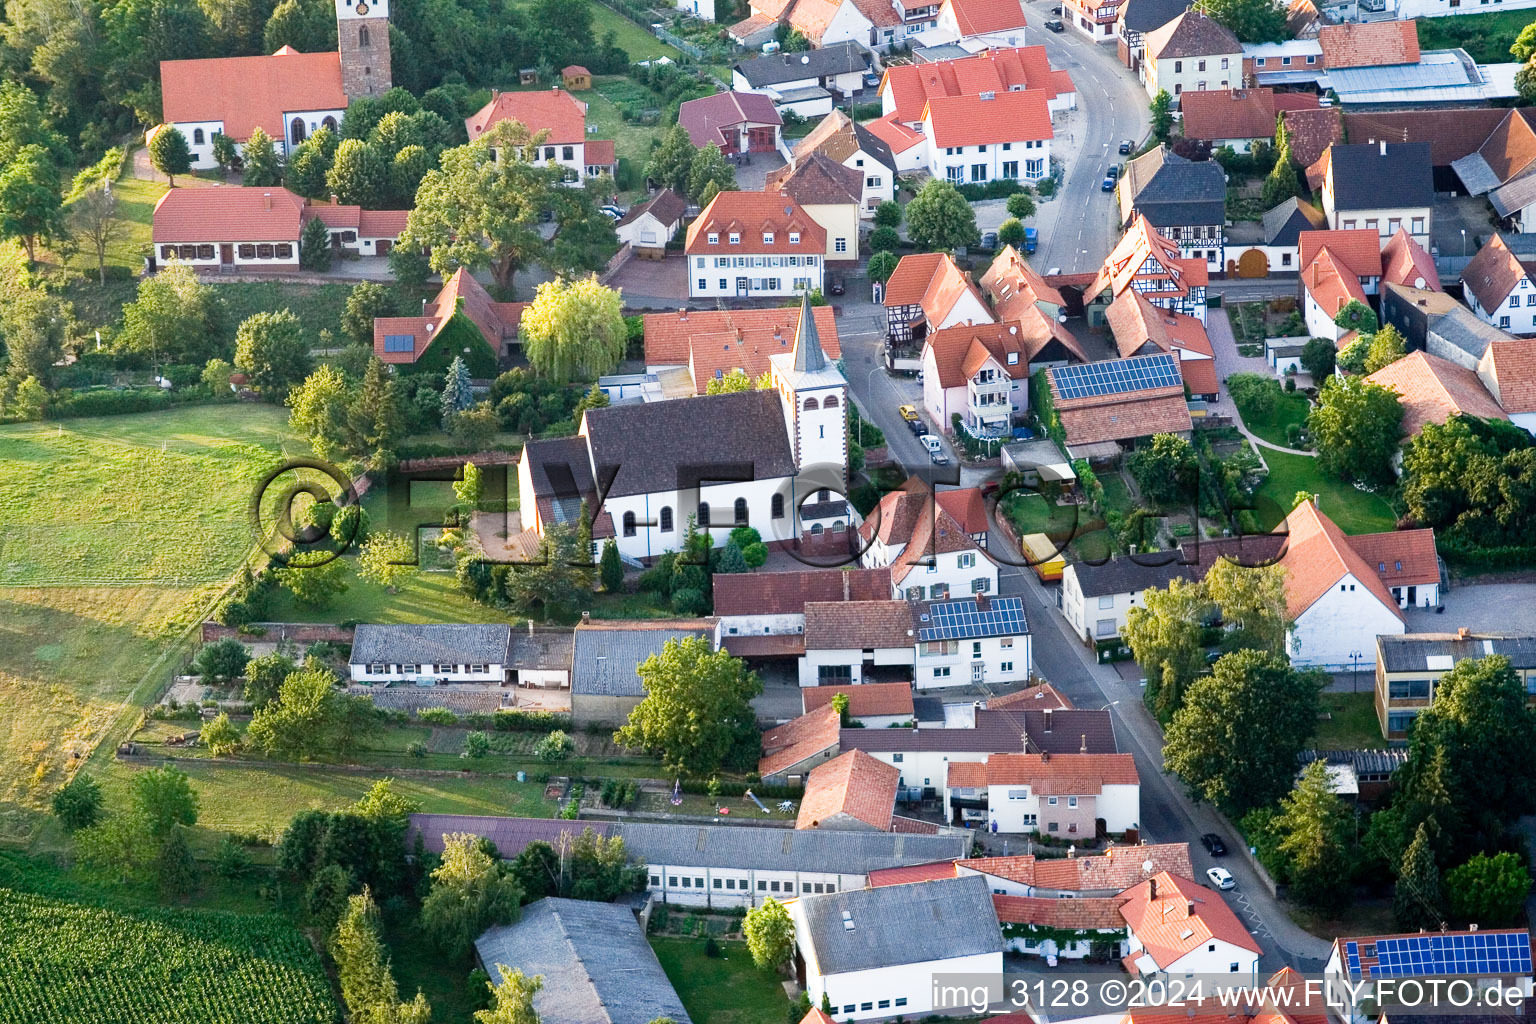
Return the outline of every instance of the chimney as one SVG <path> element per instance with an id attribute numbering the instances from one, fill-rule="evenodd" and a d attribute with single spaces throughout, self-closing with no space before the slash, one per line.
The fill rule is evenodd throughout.
<path id="1" fill-rule="evenodd" d="M 583 611 L 581 614 L 581 625 L 590 625 L 590 611 Z"/>
<path id="2" fill-rule="evenodd" d="M 1044 710 L 1044 732 L 1048 734 L 1052 731 L 1053 710 L 1049 708 Z"/>
<path id="3" fill-rule="evenodd" d="M 1466 640 L 1470 632 L 1468 627 L 1458 627 L 1457 633 L 1458 639 Z"/>
<path id="4" fill-rule="evenodd" d="M 1042 751 L 1040 755 L 1042 764 L 1049 762 L 1050 756 L 1050 751 Z"/>
<path id="5" fill-rule="evenodd" d="M 688 318 L 688 311 L 687 307 L 683 307 L 678 310 L 679 316 L 679 322 L 687 322 Z"/>
<path id="6" fill-rule="evenodd" d="M 1086 734 L 1081 734 L 1081 738 L 1080 753 L 1084 754 L 1088 753 L 1086 745 Z"/>
<path id="7" fill-rule="evenodd" d="M 1387 154 L 1387 141 L 1384 139 L 1379 142 L 1379 153 L 1384 158 Z"/>
<path id="8" fill-rule="evenodd" d="M 339 195 L 334 192 L 330 194 L 330 204 L 333 206 L 339 205 Z"/>
<path id="9" fill-rule="evenodd" d="M 1067 854 L 1067 859 L 1075 859 L 1077 854 L 1075 843 L 1069 847 Z"/>
<path id="10" fill-rule="evenodd" d="M 843 593 L 843 600 L 846 602 L 851 599 L 851 585 L 849 573 L 842 573 Z"/>
<path id="11" fill-rule="evenodd" d="M 1155 876 L 1149 879 L 1149 901 L 1157 899 L 1157 882 Z"/>
<path id="12" fill-rule="evenodd" d="M 980 612 L 985 612 L 989 610 L 990 604 L 989 597 L 985 594 L 977 594 L 976 599 L 977 610 Z"/>
<path id="13" fill-rule="evenodd" d="M 272 196 L 270 192 L 264 193 L 264 210 L 270 212 L 272 209 Z"/>

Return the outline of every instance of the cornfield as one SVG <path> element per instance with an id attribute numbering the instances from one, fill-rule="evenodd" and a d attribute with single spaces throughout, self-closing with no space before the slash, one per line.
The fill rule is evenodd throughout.
<path id="1" fill-rule="evenodd" d="M 338 1015 L 320 959 L 300 933 L 280 919 L 215 912 L 147 909 L 129 912 L 0 888 L 0 1020 L 10 1024 L 285 1024 L 333 1024 Z"/>

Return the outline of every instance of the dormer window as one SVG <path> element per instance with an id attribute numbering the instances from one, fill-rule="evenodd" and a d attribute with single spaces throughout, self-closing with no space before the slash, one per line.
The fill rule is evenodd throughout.
<path id="1" fill-rule="evenodd" d="M 774 240 L 774 232 L 770 231 L 764 231 L 762 237 L 764 244 L 773 244 Z"/>
<path id="2" fill-rule="evenodd" d="M 718 233 L 712 232 L 708 234 L 708 244 L 714 245 L 719 244 L 720 237 Z"/>
<path id="3" fill-rule="evenodd" d="M 733 245 L 740 244 L 741 237 L 739 232 L 732 232 L 729 236 L 729 243 Z"/>
<path id="4" fill-rule="evenodd" d="M 1010 352 L 1007 359 L 1008 365 L 1017 365 L 1019 361 L 1019 354 L 1016 352 Z"/>
<path id="5" fill-rule="evenodd" d="M 789 234 L 789 244 L 800 244 L 800 233 L 796 231 L 791 231 Z"/>

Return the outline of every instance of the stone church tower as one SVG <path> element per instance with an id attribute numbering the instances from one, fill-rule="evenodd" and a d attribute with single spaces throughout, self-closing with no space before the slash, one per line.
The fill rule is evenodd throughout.
<path id="1" fill-rule="evenodd" d="M 336 0 L 339 48 L 343 90 L 349 99 L 379 95 L 391 89 L 391 65 L 389 35 L 389 0 Z"/>

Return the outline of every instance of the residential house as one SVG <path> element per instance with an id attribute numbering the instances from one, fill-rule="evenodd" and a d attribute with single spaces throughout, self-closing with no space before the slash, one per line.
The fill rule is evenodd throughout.
<path id="1" fill-rule="evenodd" d="M 1299 282 L 1302 311 L 1309 336 L 1338 340 L 1345 332 L 1333 320 L 1350 301 L 1369 305 L 1368 296 L 1378 293 L 1382 274 L 1380 237 L 1373 227 L 1318 231 L 1304 230 L 1297 236 L 1302 269 Z"/>
<path id="2" fill-rule="evenodd" d="M 1044 957 L 1053 964 L 1062 959 L 1080 960 L 1096 952 L 1105 952 L 1117 958 L 1124 954 L 1126 927 L 1119 911 L 1117 898 L 1079 898 L 1057 899 L 993 894 L 993 903 L 1000 925 L 1004 927 L 1008 952 Z"/>
<path id="3" fill-rule="evenodd" d="M 984 878 L 968 877 L 803 896 L 788 904 L 797 946 L 796 965 L 813 1006 L 827 1000 L 840 1020 L 867 1020 L 900 1014 L 915 1018 L 940 1008 L 935 1004 L 936 978 L 941 975 L 1002 976 L 1004 942 Z"/>
<path id="4" fill-rule="evenodd" d="M 1180 376 L 1193 398 L 1215 401 L 1218 390 L 1214 353 L 1203 323 L 1199 319 L 1185 314 L 1158 309 L 1142 293 L 1131 290 L 1121 294 L 1106 311 L 1106 319 L 1122 358 L 1163 353 L 1171 354 L 1177 359 Z"/>
<path id="5" fill-rule="evenodd" d="M 1061 365 L 1073 361 L 1087 361 L 1087 356 L 1073 335 L 1063 327 L 1065 301 L 1060 291 L 1046 282 L 1012 245 L 1002 247 L 978 282 L 997 320 L 1017 324 L 1019 340 L 1024 347 L 1031 371 L 1051 365 Z"/>
<path id="6" fill-rule="evenodd" d="M 1329 151 L 1329 163 L 1323 183 L 1322 204 L 1332 228 L 1345 230 L 1359 228 L 1377 230 L 1382 245 L 1402 228 L 1407 230 L 1415 242 L 1428 247 L 1432 222 L 1433 188 L 1429 146 L 1424 143 L 1390 144 L 1386 140 L 1373 145 L 1333 145 Z"/>
<path id="7" fill-rule="evenodd" d="M 1286 130 L 1294 162 L 1305 171 L 1305 178 L 1309 187 L 1315 191 L 1321 186 L 1324 157 L 1332 145 L 1344 142 L 1343 111 L 1335 105 L 1311 110 L 1285 111 L 1279 117 Z"/>
<path id="8" fill-rule="evenodd" d="M 1346 56 L 1345 60 L 1372 61 L 1376 63 L 1338 63 L 1329 48 L 1328 30 L 1345 26 L 1325 26 L 1321 31 L 1329 90 L 1347 107 L 1354 109 L 1382 106 L 1474 105 L 1517 98 L 1514 77 L 1521 66 L 1514 62 L 1478 65 L 1463 48 L 1420 52 L 1407 61 L 1392 58 L 1392 52 L 1398 49 L 1391 41 L 1377 54 L 1379 39 L 1373 41 L 1364 54 Z M 1357 30 L 1381 26 L 1402 27 L 1405 34 L 1413 32 L 1415 23 L 1386 21 L 1347 26 Z"/>
<path id="9" fill-rule="evenodd" d="M 299 242 L 305 223 L 318 219 L 327 226 L 332 251 L 364 256 L 386 255 L 404 228 L 408 211 L 371 211 L 354 206 L 313 202 L 277 185 L 267 189 L 247 188 L 172 188 L 157 200 L 152 216 L 151 267 L 176 259 L 198 270 L 237 271 L 295 271 L 299 269 Z"/>
<path id="10" fill-rule="evenodd" d="M 1453 415 L 1468 415 L 1488 419 L 1507 419 L 1496 400 L 1486 389 L 1475 371 L 1424 351 L 1416 351 L 1370 374 L 1366 379 L 1396 392 L 1404 411 L 1401 426 L 1404 442 L 1412 440 L 1427 423 L 1442 424 Z"/>
<path id="11" fill-rule="evenodd" d="M 449 276 L 433 300 L 423 304 L 420 317 L 383 317 L 374 319 L 374 355 L 390 367 L 413 365 L 422 362 L 437 341 L 436 349 L 428 364 L 446 369 L 454 357 L 464 357 L 473 374 L 482 377 L 492 376 L 500 360 L 509 356 L 517 340 L 521 316 L 528 303 L 496 303 L 477 280 L 462 267 Z"/>
<path id="12" fill-rule="evenodd" d="M 1368 1004 L 1375 1002 L 1377 978 L 1393 978 L 1393 985 L 1402 985 L 1404 980 L 1461 979 L 1475 990 L 1494 980 L 1517 988 L 1527 999 L 1532 991 L 1532 961 L 1530 933 L 1524 929 L 1475 929 L 1468 931 L 1422 932 L 1396 935 L 1336 938 L 1323 972 L 1323 983 L 1346 1005 L 1329 1009 L 1344 1024 L 1362 1024 L 1378 1015 Z"/>
<path id="13" fill-rule="evenodd" d="M 872 217 L 879 203 L 894 200 L 897 162 L 888 145 L 863 126 L 859 125 L 839 109 L 824 117 L 812 132 L 795 145 L 792 159 L 797 162 L 818 154 L 857 171 L 863 178 L 859 215 L 866 218 Z"/>
<path id="14" fill-rule="evenodd" d="M 1146 34 L 1145 53 L 1145 84 L 1148 95 L 1155 98 L 1160 91 L 1168 91 L 1176 107 L 1180 104 L 1183 93 L 1213 89 L 1229 89 L 1243 85 L 1242 63 L 1243 46 L 1232 32 L 1215 20 L 1191 8 L 1166 24 Z"/>
<path id="15" fill-rule="evenodd" d="M 953 820 L 967 807 L 986 809 L 989 831 L 1008 833 L 1039 833 L 1058 838 L 1093 837 L 1103 832 L 1118 834 L 1140 827 L 1139 779 L 1132 755 L 1117 753 L 1075 753 L 1059 754 L 1043 753 L 994 753 L 983 762 L 950 762 L 945 783 L 946 819 Z"/>
<path id="16" fill-rule="evenodd" d="M 799 657 L 804 651 L 805 605 L 816 602 L 885 600 L 892 596 L 889 568 L 856 569 L 846 568 L 741 574 L 715 574 L 713 587 L 714 609 L 720 620 L 722 646 L 738 657 Z"/>
<path id="17" fill-rule="evenodd" d="M 1151 355 L 1047 369 L 1046 380 L 1052 396 L 1052 408 L 1064 434 L 1068 455 L 1074 458 L 1115 459 L 1137 439 L 1159 433 L 1185 433 L 1193 429 L 1177 358 L 1169 353 Z"/>
<path id="18" fill-rule="evenodd" d="M 863 87 L 863 78 L 875 65 L 874 55 L 859 41 L 850 40 L 808 51 L 774 53 L 741 61 L 734 66 L 732 74 L 733 91 L 759 93 L 772 99 L 780 114 L 790 111 L 801 117 L 831 115 L 836 101 L 850 97 Z"/>
<path id="19" fill-rule="evenodd" d="M 1511 421 L 1536 436 L 1536 340 L 1522 339 L 1496 342 L 1489 345 L 1478 365 L 1478 376 Z"/>
<path id="20" fill-rule="evenodd" d="M 1402 333 L 1409 349 L 1420 349 L 1468 369 L 1476 369 L 1492 342 L 1512 340 L 1510 335 L 1491 325 L 1453 297 L 1441 292 L 1389 283 L 1383 287 L 1381 295 L 1381 322 L 1392 324 Z"/>
<path id="21" fill-rule="evenodd" d="M 732 91 L 685 101 L 679 106 L 678 121 L 688 132 L 692 143 L 701 148 L 714 143 L 724 154 L 767 153 L 781 150 L 782 118 L 769 97 L 757 93 Z"/>
<path id="22" fill-rule="evenodd" d="M 1116 28 L 1121 11 L 1125 5 L 1124 0 L 1110 0 L 1104 3 L 1096 3 L 1091 0 L 1069 0 L 1062 6 L 1061 19 L 1064 23 L 1096 43 L 1111 43 L 1117 41 Z"/>
<path id="23" fill-rule="evenodd" d="M 1516 335 L 1536 335 L 1536 287 L 1532 281 L 1532 272 L 1536 267 L 1535 254 L 1522 256 L 1513 251 L 1501 233 L 1495 232 L 1493 236 L 1473 257 L 1463 270 L 1462 277 L 1466 299 L 1472 311 L 1488 323 Z"/>
<path id="24" fill-rule="evenodd" d="M 228 136 L 239 154 L 253 131 L 259 128 L 271 137 L 279 154 L 285 156 L 321 127 L 336 131 L 352 96 L 375 95 L 366 83 L 344 80 L 342 52 L 302 53 L 287 45 L 268 55 L 161 61 L 159 71 L 163 123 L 180 131 L 188 143 L 193 171 L 219 167 L 213 151 L 216 136 Z M 340 33 L 341 47 L 350 63 L 359 42 L 354 29 Z M 388 89 L 387 39 L 383 44 L 384 59 L 380 93 Z M 387 30 L 387 4 L 384 24 Z"/>
<path id="25" fill-rule="evenodd" d="M 935 834 L 940 830 L 936 824 L 895 815 L 899 773 L 897 769 L 853 748 L 809 770 L 795 823 L 796 830 L 849 830 Z M 825 718 L 823 712 L 814 716 Z"/>
<path id="26" fill-rule="evenodd" d="M 738 369 L 755 381 L 771 371 L 771 356 L 791 351 L 801 311 L 796 306 L 764 309 L 702 309 L 644 315 L 646 369 L 668 385 L 674 385 L 673 377 L 682 378 L 676 385 L 664 389 L 664 394 L 705 395 L 709 384 Z M 811 310 L 821 348 L 831 360 L 842 357 L 833 308 L 822 305 Z"/>
<path id="27" fill-rule="evenodd" d="M 1350 68 L 1412 65 L 1418 63 L 1421 56 L 1416 25 L 1409 21 L 1387 20 L 1350 22 L 1324 25 L 1318 32 L 1318 41 L 1322 48 L 1324 65 L 1330 72 Z"/>
<path id="28" fill-rule="evenodd" d="M 986 878 L 994 895 L 1061 900 L 1116 896 L 1163 870 L 1186 878 L 1193 874 L 1188 843 L 1117 845 L 1111 840 L 1101 855 L 1080 854 L 1063 858 L 1028 855 L 984 856 L 875 870 L 870 873 L 869 884 L 876 887 L 913 881 L 980 875 Z"/>
<path id="29" fill-rule="evenodd" d="M 1531 112 L 1527 109 L 1505 111 L 1500 123 L 1478 149 L 1455 161 L 1452 165 L 1463 188 L 1470 196 L 1487 194 L 1497 213 L 1520 231 L 1532 206 L 1536 206 L 1536 181 L 1530 180 L 1536 172 L 1536 129 L 1530 121 Z"/>
<path id="30" fill-rule="evenodd" d="M 888 114 L 866 123 L 863 127 L 890 150 L 897 173 L 906 173 L 926 170 L 928 163 L 928 140 L 919 129 L 905 124 L 896 119 L 896 114 Z"/>
<path id="31" fill-rule="evenodd" d="M 1485 633 L 1462 628 L 1453 633 L 1416 633 L 1380 636 L 1376 640 L 1375 705 L 1383 737 L 1389 740 L 1406 740 L 1414 718 L 1432 703 L 1439 680 L 1460 661 L 1498 655 L 1506 658 L 1524 685 L 1530 703 L 1536 703 L 1536 635 Z"/>
<path id="32" fill-rule="evenodd" d="M 509 639 L 506 666 L 507 681 L 524 690 L 569 690 L 573 658 L 574 636 L 572 630 L 563 628 L 536 628 L 531 618 L 526 632 L 513 630 Z M 527 701 L 530 697 L 541 703 L 543 694 L 519 695 L 519 701 Z"/>
<path id="33" fill-rule="evenodd" d="M 564 822 L 554 819 L 412 814 L 410 836 L 420 835 L 428 852 L 442 853 L 444 834 L 470 833 L 490 839 L 504 859 L 513 859 L 533 840 L 557 844 L 562 836 L 574 836 L 589 828 L 602 838 L 621 838 L 632 861 L 647 866 L 646 891 L 662 902 L 691 906 L 752 907 L 768 897 L 783 901 L 793 896 L 863 888 L 871 871 L 963 858 L 970 852 L 969 836 L 960 835 L 894 834 L 874 831 L 794 830 L 756 826 L 594 821 Z M 743 798 L 743 808 L 757 809 Z"/>
<path id="34" fill-rule="evenodd" d="M 1043 710 L 1047 708 L 1055 710 L 1075 708 L 1073 702 L 1050 683 L 1041 683 L 1002 696 L 990 697 L 984 702 L 984 709 L 1027 709 L 1032 707 Z"/>
<path id="35" fill-rule="evenodd" d="M 603 174 L 612 176 L 618 172 L 614 141 L 590 139 L 586 127 L 587 104 L 561 89 L 554 88 L 544 91 L 494 92 L 488 103 L 464 121 L 468 137 L 473 142 L 504 121 L 515 121 L 526 127 L 531 135 L 546 134 L 532 162 L 534 166 L 559 168 L 566 182 L 575 185 Z"/>
<path id="36" fill-rule="evenodd" d="M 639 254 L 660 258 L 664 254 L 666 245 L 676 237 L 686 211 L 687 201 L 670 189 L 663 189 L 645 201 L 631 206 L 615 225 L 615 232 L 620 242 L 631 245 Z"/>
<path id="37" fill-rule="evenodd" d="M 421 687 L 457 684 L 498 687 L 510 682 L 505 671 L 511 632 L 507 625 L 475 624 L 363 625 L 357 627 L 349 660 L 349 677 L 353 683 L 372 686 L 408 682 Z"/>
<path id="38" fill-rule="evenodd" d="M 1256 983 L 1261 948 L 1248 930 L 1218 894 L 1185 877 L 1163 871 L 1123 892 L 1120 912 L 1129 929 L 1128 942 L 1130 951 L 1122 961 L 1128 972 L 1146 978 L 1176 979 L 1208 975 L 1230 975 L 1234 986 Z"/>
<path id="39" fill-rule="evenodd" d="M 823 229 L 826 239 L 825 260 L 829 263 L 856 263 L 859 257 L 859 233 L 865 177 L 861 170 L 846 166 L 821 153 L 812 153 L 768 174 L 764 189 L 765 193 L 777 193 L 792 200 Z"/>
<path id="40" fill-rule="evenodd" d="M 1438 272 L 1433 258 L 1420 243 L 1414 240 L 1406 228 L 1400 227 L 1382 249 L 1382 283 L 1404 285 L 1415 288 L 1439 291 L 1441 287 Z"/>
<path id="41" fill-rule="evenodd" d="M 931 420 L 942 428 L 949 425 L 957 414 L 966 433 L 978 437 L 1009 437 L 1015 420 L 1027 412 L 1031 353 L 1017 323 L 999 323 L 975 326 L 961 325 L 929 333 L 923 352 L 923 405 Z M 1065 346 L 1056 341 L 1056 347 L 1065 352 Z"/>
<path id="42" fill-rule="evenodd" d="M 882 115 L 914 129 L 923 123 L 925 108 L 936 98 L 1037 91 L 1045 93 L 1052 114 L 1074 107 L 1076 103 L 1075 89 L 1068 71 L 1051 68 L 1044 45 L 987 49 L 966 55 L 920 63 L 892 65 L 886 68 L 878 92 L 882 106 Z"/>
<path id="43" fill-rule="evenodd" d="M 1100 566 L 1078 561 L 1070 563 L 1063 569 L 1061 597 L 1062 612 L 1076 635 L 1087 644 L 1117 641 L 1126 624 L 1129 608 L 1138 607 L 1138 601 L 1147 589 L 1166 589 L 1171 580 L 1197 578 L 1197 567 L 1178 552 L 1160 552 L 1155 555 L 1113 556 Z"/>
<path id="44" fill-rule="evenodd" d="M 997 593 L 998 569 L 981 544 L 936 498 L 934 491 L 923 479 L 913 475 L 895 490 L 885 493 L 858 529 L 861 544 L 860 564 L 868 568 L 889 567 L 891 585 L 890 598 L 913 600 L 947 600 L 953 595 Z"/>
<path id="45" fill-rule="evenodd" d="M 839 693 L 846 694 L 849 699 L 847 714 L 849 724 L 876 730 L 884 730 L 891 727 L 910 724 L 915 718 L 911 684 L 903 683 L 867 683 L 857 687 L 828 686 L 803 688 L 801 694 L 804 713 L 810 714 L 830 705 L 833 697 Z"/>
<path id="46" fill-rule="evenodd" d="M 1268 273 L 1292 273 L 1300 270 L 1299 253 L 1299 236 L 1302 231 L 1321 230 L 1327 227 L 1326 215 L 1317 207 L 1301 199 L 1293 197 L 1263 214 L 1262 225 L 1264 244 L 1247 249 L 1234 260 L 1229 260 L 1229 277 L 1235 267 L 1238 276 L 1250 276 L 1243 273 L 1253 258 L 1248 255 L 1256 249 L 1261 253 Z"/>
<path id="47" fill-rule="evenodd" d="M 1204 323 L 1210 256 L 1186 257 L 1180 244 L 1160 234 L 1144 215 L 1137 215 L 1084 292 L 1085 314 L 1091 327 L 1104 323 L 1108 306 L 1131 288 L 1143 294 L 1158 308 L 1192 316 Z M 1217 256 L 1218 261 L 1222 250 L 1218 238 Z"/>
<path id="48" fill-rule="evenodd" d="M 620 727 L 628 721 L 629 715 L 646 695 L 637 671 L 639 665 L 653 655 L 659 655 L 668 641 L 701 638 L 714 644 L 717 633 L 717 620 L 591 620 L 585 619 L 576 627 L 572 668 L 571 707 L 573 724 L 580 728 L 591 726 Z"/>
<path id="49" fill-rule="evenodd" d="M 1244 44 L 1244 64 L 1248 79 L 1257 87 L 1289 88 L 1315 86 L 1324 72 L 1323 52 L 1321 43 L 1315 32 L 1310 38 L 1294 37 L 1279 41 L 1269 41 Z M 1311 106 L 1283 109 L 1317 109 L 1316 96 L 1301 92 L 1284 92 L 1276 95 L 1311 99 Z"/>
<path id="50" fill-rule="evenodd" d="M 1181 100 L 1183 137 L 1208 142 L 1213 150 L 1225 147 L 1240 153 L 1249 153 L 1255 141 L 1273 145 L 1279 112 L 1293 109 L 1316 109 L 1319 100 L 1313 93 L 1277 92 L 1267 86 L 1195 92 Z"/>
<path id="51" fill-rule="evenodd" d="M 1116 5 L 1115 30 L 1118 56 L 1123 64 L 1137 74 L 1138 80 L 1144 84 L 1146 79 L 1145 42 L 1148 34 L 1164 26 L 1187 11 L 1191 5 L 1190 0 L 1122 0 Z"/>
<path id="52" fill-rule="evenodd" d="M 765 732 L 762 738 L 762 753 L 757 770 L 760 777 L 769 785 L 798 785 L 806 782 L 808 775 L 838 756 L 838 737 L 841 727 L 840 716 L 829 700 L 817 708 Z M 846 687 L 846 691 L 856 692 L 867 687 Z M 887 822 L 892 808 L 888 805 L 885 809 Z M 882 684 L 896 687 L 902 684 Z"/>
<path id="53" fill-rule="evenodd" d="M 967 273 L 960 270 L 949 253 L 922 253 L 903 256 L 883 289 L 882 298 L 886 319 L 888 344 L 894 349 L 920 349 L 929 333 L 959 324 L 989 324 L 996 321 L 982 295 Z"/>
<path id="54" fill-rule="evenodd" d="M 1226 179 L 1220 165 L 1213 161 L 1189 161 L 1175 154 L 1164 145 L 1159 146 L 1129 162 L 1117 190 L 1122 225 L 1129 228 L 1141 217 L 1161 236 L 1177 244 L 1184 258 L 1204 260 L 1208 271 L 1219 273 L 1225 268 L 1225 213 Z"/>
<path id="55" fill-rule="evenodd" d="M 937 491 L 935 497 L 937 504 L 957 522 L 965 533 L 983 549 L 987 548 L 990 528 L 985 497 L 979 487 L 953 488 Z"/>
<path id="56" fill-rule="evenodd" d="M 505 971 L 518 970 L 544 979 L 544 985 L 532 998 L 539 1020 L 553 1024 L 643 1024 L 661 1017 L 685 1024 L 691 1020 L 647 940 L 636 914 L 626 905 L 546 896 L 524 908 L 516 923 L 494 926 L 475 940 L 476 963 L 489 975 L 491 985 L 501 985 Z"/>
<path id="57" fill-rule="evenodd" d="M 696 299 L 791 296 L 823 288 L 827 232 L 804 208 L 786 195 L 768 192 L 720 192 L 688 226 L 685 249 L 689 264 L 689 295 Z"/>
<path id="58" fill-rule="evenodd" d="M 912 678 L 918 690 L 970 683 L 1008 684 L 1028 679 L 1031 662 L 1031 645 L 1021 599 L 978 596 L 972 599 L 930 603 L 908 601 L 813 603 L 806 606 L 805 654 L 800 663 L 799 675 L 801 686 L 856 685 L 866 679 Z"/>
<path id="59" fill-rule="evenodd" d="M 908 34 L 919 31 L 924 40 L 943 40 L 956 43 L 971 51 L 1022 46 L 1025 38 L 1025 20 L 1022 5 L 1006 0 L 942 0 L 933 29 L 921 30 L 909 24 Z M 932 0 L 895 0 L 898 10 L 903 11 L 909 23 L 930 16 L 923 12 L 932 10 Z"/>

